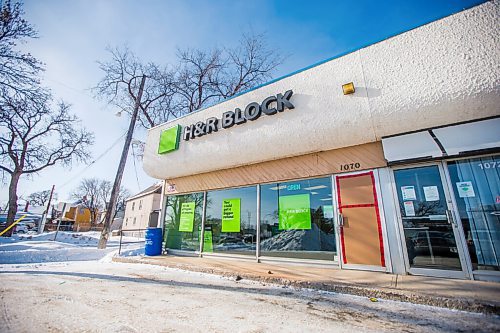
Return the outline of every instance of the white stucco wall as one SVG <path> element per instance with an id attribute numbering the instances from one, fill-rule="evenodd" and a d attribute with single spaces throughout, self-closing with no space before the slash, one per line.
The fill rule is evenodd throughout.
<path id="1" fill-rule="evenodd" d="M 376 141 L 384 136 L 463 121 L 499 115 L 500 96 L 499 77 L 500 42 L 498 24 L 499 1 L 489 2 L 405 33 L 301 72 L 201 111 L 149 130 L 144 157 L 144 169 L 150 176 L 160 179 L 168 179 L 313 152 L 334 149 Z M 290 88 L 295 92 L 291 99 L 296 108 L 271 116 L 263 115 L 257 120 L 188 141 L 181 140 L 178 150 L 162 155 L 157 154 L 160 131 L 178 124 L 184 127 L 211 117 L 220 118 L 223 112 L 245 107 L 250 102 L 260 102 L 268 96 L 283 93 Z M 344 96 L 340 86 L 351 81 L 355 84 L 356 94 Z"/>

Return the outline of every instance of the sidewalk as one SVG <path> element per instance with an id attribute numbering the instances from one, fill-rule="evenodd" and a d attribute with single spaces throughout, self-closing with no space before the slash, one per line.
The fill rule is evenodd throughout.
<path id="1" fill-rule="evenodd" d="M 253 260 L 213 257 L 204 258 L 184 256 L 165 255 L 154 257 L 114 257 L 113 261 L 151 264 L 186 270 L 240 278 L 301 288 L 309 288 L 363 296 L 388 299 L 476 312 L 500 314 L 500 283 L 450 279 L 404 275 L 405 276 L 373 272 L 349 270 L 341 270 L 334 267 L 324 267 L 286 263 L 257 263 Z"/>

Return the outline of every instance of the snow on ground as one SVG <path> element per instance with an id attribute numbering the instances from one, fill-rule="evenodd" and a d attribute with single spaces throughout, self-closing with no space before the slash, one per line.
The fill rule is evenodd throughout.
<path id="1" fill-rule="evenodd" d="M 107 254 L 116 252 L 119 246 L 120 236 L 111 237 L 108 241 L 106 250 L 101 250 L 97 249 L 100 233 L 98 232 L 58 232 L 56 237 L 56 232 L 50 232 L 41 234 L 15 235 L 9 238 L 4 237 L 0 237 L 0 264 L 53 262 L 99 260 L 106 256 Z M 135 237 L 122 237 L 122 250 L 124 255 L 138 255 L 144 252 L 144 239 Z"/>
<path id="2" fill-rule="evenodd" d="M 461 331 L 492 332 L 498 329 L 500 322 L 498 317 L 384 300 L 373 302 L 363 297 L 307 290 L 299 290 L 245 280 L 238 281 L 213 275 L 150 265 L 96 261 L 50 263 L 19 265 L 0 265 L 0 332 L 38 332 L 42 331 L 65 332 L 250 332 L 453 332 Z"/>
<path id="3" fill-rule="evenodd" d="M 62 233 L 53 241 L 54 232 L 37 236 L 0 239 L 0 280 L 0 332 L 265 332 L 269 331 L 300 332 L 453 332 L 461 331 L 488 332 L 499 331 L 500 317 L 378 299 L 375 303 L 364 297 L 332 293 L 296 289 L 244 280 L 239 281 L 218 276 L 152 265 L 112 262 L 111 257 L 117 253 L 117 238 L 112 238 L 106 250 L 96 250 L 98 233 Z M 143 254 L 143 242 L 134 237 L 125 239 L 129 243 L 124 253 L 131 255 Z"/>

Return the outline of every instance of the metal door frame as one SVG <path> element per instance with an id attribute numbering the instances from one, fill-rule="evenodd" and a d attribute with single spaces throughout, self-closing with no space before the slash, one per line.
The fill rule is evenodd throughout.
<path id="1" fill-rule="evenodd" d="M 338 251 L 338 264 L 340 269 L 365 270 L 369 271 L 390 272 L 392 271 L 388 242 L 388 240 L 386 228 L 379 182 L 379 176 L 375 169 L 364 170 L 344 173 L 332 175 L 332 196 L 334 207 L 334 211 L 336 212 L 334 220 L 336 233 L 336 243 Z M 382 232 L 382 242 L 383 246 L 385 267 L 372 265 L 348 264 L 343 263 L 343 249 L 341 243 L 341 226 L 339 223 L 339 213 L 340 215 L 338 199 L 337 177 L 341 177 L 360 174 L 367 174 L 370 172 L 373 176 L 375 194 L 377 202 L 376 203 L 378 210 L 378 215 Z"/>
<path id="2" fill-rule="evenodd" d="M 470 156 L 458 158 L 454 158 L 449 160 L 443 161 L 443 165 L 449 186 L 449 191 L 451 195 L 451 199 L 454 207 L 453 211 L 455 218 L 455 220 L 459 226 L 459 231 L 463 240 L 467 270 L 470 278 L 474 280 L 474 279 L 490 281 L 500 281 L 500 271 L 479 270 L 481 269 L 475 270 L 473 269 L 472 262 L 468 249 L 464 229 L 461 220 L 460 215 L 456 201 L 455 194 L 451 177 L 449 173 L 448 162 L 454 162 L 462 160 L 467 160 L 480 158 L 485 157 L 491 157 L 500 156 L 497 152 L 496 153 L 490 154 L 475 156 Z"/>
<path id="3" fill-rule="evenodd" d="M 395 200 L 397 200 L 396 211 L 401 242 L 401 246 L 403 250 L 405 270 L 412 275 L 419 275 L 450 278 L 465 279 L 472 279 L 472 275 L 470 269 L 470 259 L 466 247 L 465 239 L 463 236 L 463 230 L 460 219 L 458 218 L 456 206 L 451 190 L 449 176 L 447 169 L 442 162 L 427 162 L 408 165 L 403 165 L 391 168 L 390 176 Z M 460 262 L 461 270 L 452 270 L 428 268 L 412 268 L 410 267 L 402 219 L 399 202 L 398 191 L 395 180 L 394 171 L 405 169 L 412 169 L 429 166 L 437 166 L 446 202 L 446 209 L 451 212 L 451 220 L 452 229 L 456 244 Z"/>

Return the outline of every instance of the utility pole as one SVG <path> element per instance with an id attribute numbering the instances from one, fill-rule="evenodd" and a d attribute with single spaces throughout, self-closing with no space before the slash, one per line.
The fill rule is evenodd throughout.
<path id="1" fill-rule="evenodd" d="M 55 185 L 53 185 L 51 191 L 48 202 L 46 210 L 43 212 L 42 217 L 39 223 L 38 224 L 38 234 L 44 233 L 43 232 L 47 217 L 48 216 L 51 202 L 55 187 Z"/>
<path id="2" fill-rule="evenodd" d="M 67 203 L 64 203 L 63 206 L 61 215 L 59 219 L 55 235 L 53 241 L 55 241 L 57 237 L 59 230 L 61 222 L 65 214 L 65 210 L 67 205 Z"/>
<path id="3" fill-rule="evenodd" d="M 94 227 L 97 223 L 96 222 L 96 210 L 94 204 L 94 196 L 95 195 L 91 194 L 90 207 L 89 212 L 90 210 L 91 218 L 91 231 L 94 223 Z"/>
<path id="4" fill-rule="evenodd" d="M 120 188 L 122 178 L 134 129 L 140 105 L 146 77 L 147 76 L 143 75 L 137 97 L 135 101 L 135 104 L 128 131 L 121 157 L 118 169 L 115 179 L 110 198 L 106 211 L 104 225 L 98 245 L 98 249 L 105 249 L 106 247 L 109 236 L 110 228 L 114 214 L 116 203 Z"/>

